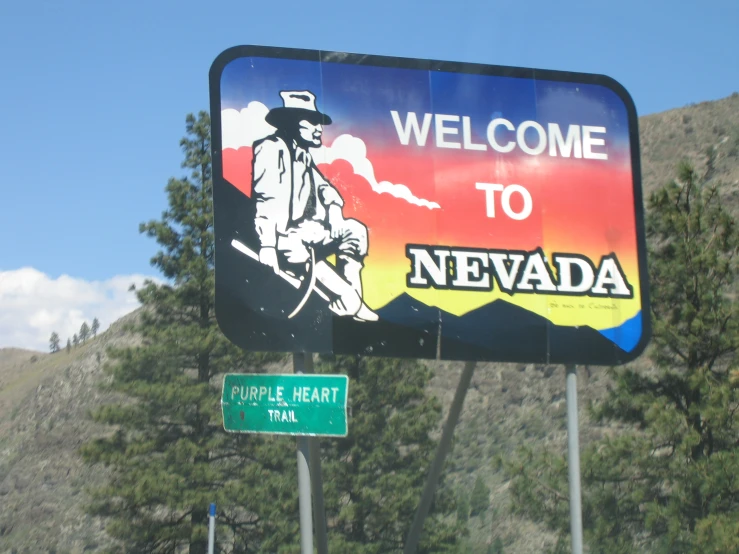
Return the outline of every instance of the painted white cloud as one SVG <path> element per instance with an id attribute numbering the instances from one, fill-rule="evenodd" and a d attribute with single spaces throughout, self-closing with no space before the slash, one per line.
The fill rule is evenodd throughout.
<path id="1" fill-rule="evenodd" d="M 367 149 L 363 140 L 348 134 L 344 134 L 336 138 L 330 147 L 323 146 L 316 151 L 314 158 L 317 163 L 331 163 L 336 160 L 345 160 L 351 164 L 355 173 L 365 178 L 369 183 L 374 191 L 378 193 L 386 193 L 415 205 L 431 209 L 440 208 L 438 203 L 416 197 L 407 186 L 386 181 L 377 182 L 372 163 L 367 157 Z"/>
<path id="2" fill-rule="evenodd" d="M 336 138 L 330 147 L 323 146 L 315 152 L 314 158 L 317 163 L 331 163 L 336 160 L 345 160 L 351 164 L 356 174 L 360 175 L 368 181 L 373 190 L 379 194 L 386 193 L 415 205 L 433 209 L 440 208 L 438 203 L 416 197 L 406 185 L 392 183 L 388 181 L 377 182 L 372 163 L 367 157 L 367 149 L 363 140 L 345 133 Z M 251 147 L 254 142 L 273 133 L 276 129 L 265 122 L 265 118 L 269 110 L 264 104 L 257 102 L 250 102 L 247 107 L 240 111 L 233 109 L 226 109 L 221 111 L 222 127 L 222 147 L 237 149 L 244 146 Z"/>
<path id="3" fill-rule="evenodd" d="M 230 148 L 237 149 L 244 146 L 251 147 L 255 141 L 264 138 L 273 133 L 277 129 L 266 123 L 265 118 L 269 110 L 265 105 L 259 102 L 250 102 L 247 107 L 239 111 L 234 109 L 225 109 L 221 111 L 222 131 L 222 149 Z"/>
<path id="4" fill-rule="evenodd" d="M 25 267 L 20 269 L 0 272 L 0 347 L 17 347 L 43 351 L 48 351 L 50 334 L 55 331 L 59 334 L 62 347 L 66 344 L 66 340 L 78 332 L 83 322 L 92 323 L 93 318 L 98 317 L 101 332 L 108 328 L 110 324 L 139 307 L 135 294 L 128 290 L 131 284 L 141 285 L 148 276 L 140 275 L 119 275 L 104 281 L 89 281 L 64 275 L 55 279 L 31 267 Z"/>

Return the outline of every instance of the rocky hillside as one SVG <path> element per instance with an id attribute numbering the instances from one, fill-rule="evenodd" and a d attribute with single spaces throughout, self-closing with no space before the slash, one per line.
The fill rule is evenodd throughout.
<path id="1" fill-rule="evenodd" d="M 726 184 L 726 193 L 735 210 L 739 209 L 739 93 L 735 92 L 729 97 L 714 102 L 706 102 L 643 117 L 639 121 L 643 179 L 645 191 L 649 191 L 673 177 L 676 162 L 684 157 L 693 161 L 699 169 L 705 171 L 710 158 L 708 154 L 711 150 L 714 155 L 710 177 Z"/>
<path id="2" fill-rule="evenodd" d="M 64 350 L 52 355 L 15 349 L 0 349 L 0 553 L 71 553 L 94 552 L 108 542 L 101 523 L 85 515 L 82 508 L 85 501 L 83 490 L 85 486 L 103 482 L 105 475 L 102 469 L 91 469 L 83 465 L 76 453 L 82 442 L 105 431 L 89 419 L 89 411 L 113 398 L 101 389 L 105 378 L 102 368 L 107 358 L 107 347 L 134 344 L 137 339 L 124 329 L 138 316 L 135 312 L 114 323 L 107 332 L 68 353 Z"/>
<path id="3" fill-rule="evenodd" d="M 14 349 L 0 349 L 0 553 L 67 553 L 98 552 L 108 543 L 101 522 L 84 514 L 85 486 L 102 482 L 106 476 L 102 469 L 91 470 L 80 462 L 76 453 L 80 444 L 92 436 L 106 432 L 88 419 L 88 411 L 111 399 L 100 387 L 105 378 L 103 370 L 108 346 L 133 344 L 136 339 L 124 327 L 138 316 L 134 313 L 116 323 L 105 333 L 68 353 L 64 351 L 53 355 Z M 469 519 L 469 552 L 485 554 L 496 539 L 501 539 L 506 553 L 537 554 L 554 538 L 543 529 L 509 516 L 507 485 L 498 467 L 493 462 L 497 455 L 506 456 L 522 444 L 541 440 L 564 450 L 566 443 L 565 377 L 563 368 L 531 365 L 478 364 L 455 437 L 455 448 L 448 461 L 448 484 L 458 494 L 469 494 L 479 475 L 490 490 L 489 509 Z M 739 95 L 640 118 L 642 159 L 645 195 L 672 177 L 676 163 L 681 158 L 690 158 L 700 167 L 712 166 L 711 175 L 727 184 L 726 198 L 739 216 Z M 585 406 L 603 396 L 610 379 L 602 368 L 584 368 L 580 371 L 581 441 L 583 445 L 609 431 L 590 424 Z M 430 363 L 435 372 L 431 390 L 449 407 L 461 371 L 462 363 Z M 635 362 L 645 368 L 648 362 L 643 358 Z"/>

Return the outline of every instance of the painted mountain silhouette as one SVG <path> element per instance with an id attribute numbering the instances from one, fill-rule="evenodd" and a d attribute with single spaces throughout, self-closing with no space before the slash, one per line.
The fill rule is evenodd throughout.
<path id="1" fill-rule="evenodd" d="M 336 353 L 360 352 L 379 356 L 436 359 L 438 352 L 438 324 L 439 310 L 428 306 L 407 295 L 402 295 L 383 308 L 393 317 L 386 317 L 380 313 L 380 321 L 373 323 L 359 323 L 350 318 L 334 318 L 333 333 L 333 345 Z"/>
<path id="2" fill-rule="evenodd" d="M 594 329 L 585 326 L 577 327 L 557 326 L 542 317 L 502 300 L 495 301 L 461 316 L 457 316 L 436 308 L 428 307 L 404 293 L 377 312 L 383 320 L 407 327 L 428 329 L 428 325 L 440 325 L 440 359 L 487 360 L 514 362 L 553 363 L 570 363 L 600 365 L 616 365 L 632 359 L 640 353 L 640 349 L 627 353 Z"/>

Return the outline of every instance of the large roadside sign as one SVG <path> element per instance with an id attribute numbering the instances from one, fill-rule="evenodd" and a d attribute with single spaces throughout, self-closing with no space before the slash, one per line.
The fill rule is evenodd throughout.
<path id="1" fill-rule="evenodd" d="M 210 72 L 216 254 L 216 315 L 222 331 L 236 344 L 253 351 L 313 352 L 445 359 L 614 365 L 632 360 L 644 350 L 650 335 L 636 110 L 626 90 L 612 79 L 599 75 L 302 50 L 245 46 L 228 49 L 215 60 Z"/>

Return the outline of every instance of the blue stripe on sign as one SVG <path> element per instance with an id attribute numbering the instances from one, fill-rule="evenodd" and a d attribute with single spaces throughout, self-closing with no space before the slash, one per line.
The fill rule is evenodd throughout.
<path id="1" fill-rule="evenodd" d="M 598 331 L 604 336 L 613 342 L 625 351 L 630 352 L 636 347 L 640 340 L 642 335 L 642 315 L 640 311 L 637 315 L 617 327 Z"/>

